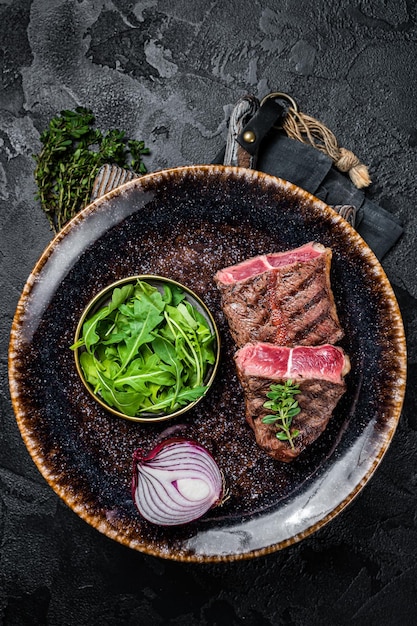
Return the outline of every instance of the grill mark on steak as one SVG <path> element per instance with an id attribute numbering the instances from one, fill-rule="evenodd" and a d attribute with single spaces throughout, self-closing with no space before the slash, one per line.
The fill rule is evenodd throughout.
<path id="1" fill-rule="evenodd" d="M 322 264 L 318 261 L 315 267 L 307 268 L 311 270 L 309 274 L 301 274 L 301 267 L 299 273 L 292 271 L 282 277 L 282 281 L 286 284 L 291 280 L 292 289 L 286 289 L 286 295 L 282 299 L 283 301 L 290 300 L 295 297 L 301 292 L 310 288 L 323 270 Z M 297 278 L 300 279 L 298 283 L 294 283 Z"/>
<path id="2" fill-rule="evenodd" d="M 314 345 L 329 341 L 333 342 L 339 339 L 341 330 L 329 284 L 326 277 L 325 259 L 319 258 L 313 267 L 305 268 L 310 270 L 306 275 L 300 271 L 295 271 L 289 276 L 292 288 L 282 296 L 283 287 L 277 281 L 274 291 L 274 300 L 271 306 L 275 314 L 272 319 L 275 320 L 275 315 L 279 318 L 281 326 L 284 326 L 283 319 L 291 329 L 291 345 L 299 344 Z M 276 343 L 285 344 L 286 335 L 281 331 L 280 335 L 274 339 Z M 288 283 L 285 279 L 282 283 Z"/>
<path id="3" fill-rule="evenodd" d="M 309 311 L 309 310 L 318 305 L 321 304 L 326 295 L 324 287 L 323 289 L 314 294 L 313 297 L 308 297 L 308 293 L 306 296 L 306 301 L 303 305 L 303 310 L 301 311 L 295 310 L 289 314 L 289 319 L 294 321 L 298 318 L 303 316 L 305 312 Z"/>
<path id="4" fill-rule="evenodd" d="M 328 327 L 328 311 L 325 307 L 321 312 L 321 313 L 306 323 L 294 333 L 294 342 L 303 345 L 308 338 L 314 345 L 319 344 L 326 340 Z"/>
<path id="5" fill-rule="evenodd" d="M 255 275 L 248 275 L 246 270 L 244 279 L 233 281 L 232 277 L 240 272 L 234 272 L 234 267 L 219 271 L 215 276 L 216 283 L 221 293 L 222 307 L 227 319 L 232 337 L 239 348 L 249 341 L 268 341 L 282 345 L 314 345 L 318 343 L 335 343 L 342 338 L 343 332 L 338 318 L 330 281 L 331 250 L 319 244 L 308 244 L 302 247 L 301 260 L 297 260 L 296 250 L 290 255 L 291 263 L 259 271 L 258 256 L 253 259 Z M 325 334 L 319 327 L 327 314 L 328 319 L 325 325 Z M 304 250 L 310 245 L 313 251 L 310 259 Z M 314 324 L 312 318 L 313 310 L 319 320 Z M 223 282 L 222 276 L 226 276 Z"/>

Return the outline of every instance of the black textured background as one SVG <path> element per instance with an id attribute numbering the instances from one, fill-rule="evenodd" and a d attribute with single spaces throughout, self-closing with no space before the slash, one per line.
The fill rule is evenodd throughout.
<path id="1" fill-rule="evenodd" d="M 220 626 L 413 625 L 417 623 L 417 421 L 416 414 L 417 266 L 416 165 L 417 131 L 417 5 L 411 0 L 364 1 L 298 0 L 192 0 L 83 0 L 6 0 L 0 3 L 0 62 L 2 70 L 0 93 L 0 368 L 0 623 L 7 625 L 153 625 Z M 407 333 L 409 356 L 409 385 L 403 414 L 391 446 L 372 480 L 346 510 L 313 536 L 281 552 L 250 561 L 213 565 L 184 564 L 156 559 L 124 548 L 90 528 L 58 499 L 35 468 L 21 440 L 10 403 L 7 378 L 7 348 L 12 317 L 26 278 L 51 237 L 47 221 L 34 199 L 33 154 L 40 149 L 39 134 L 61 109 L 87 105 L 94 110 L 99 128 L 119 127 L 147 143 L 153 153 L 145 160 L 149 170 L 210 161 L 222 146 L 231 109 L 239 97 L 249 91 L 260 97 L 275 90 L 291 92 L 304 111 L 322 120 L 337 134 L 341 144 L 353 150 L 369 166 L 373 182 L 368 196 L 403 220 L 406 234 L 382 262 L 399 298 Z"/>

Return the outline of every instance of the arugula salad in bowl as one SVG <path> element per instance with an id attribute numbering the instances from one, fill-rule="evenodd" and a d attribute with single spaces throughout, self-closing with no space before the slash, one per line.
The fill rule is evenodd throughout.
<path id="1" fill-rule="evenodd" d="M 140 275 L 122 279 L 108 286 L 94 297 L 83 312 L 78 324 L 72 349 L 74 353 L 76 368 L 87 390 L 107 410 L 120 417 L 142 422 L 170 419 L 190 409 L 206 394 L 216 375 L 220 352 L 220 338 L 215 322 L 210 312 L 200 298 L 186 287 L 168 278 L 150 275 Z"/>

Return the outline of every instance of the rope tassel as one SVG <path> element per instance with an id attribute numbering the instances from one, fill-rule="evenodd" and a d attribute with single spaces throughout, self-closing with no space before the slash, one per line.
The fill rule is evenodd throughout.
<path id="1" fill-rule="evenodd" d="M 355 186 L 360 189 L 369 186 L 371 182 L 368 169 L 358 158 L 354 153 L 347 149 L 339 146 L 336 137 L 327 127 L 317 120 L 310 116 L 298 111 L 294 107 L 289 107 L 282 126 L 283 129 L 289 137 L 304 143 L 309 144 L 328 155 L 332 160 L 335 166 L 342 172 L 347 173 Z"/>

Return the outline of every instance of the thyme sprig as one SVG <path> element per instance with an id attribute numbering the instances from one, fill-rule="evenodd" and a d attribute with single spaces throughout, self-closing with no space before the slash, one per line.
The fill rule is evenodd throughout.
<path id="1" fill-rule="evenodd" d="M 262 420 L 263 423 L 277 426 L 276 437 L 282 441 L 288 441 L 292 449 L 294 449 L 293 439 L 299 435 L 300 431 L 296 429 L 291 429 L 292 419 L 300 413 L 301 409 L 298 402 L 294 397 L 300 393 L 299 385 L 296 384 L 290 379 L 283 384 L 271 384 L 270 391 L 266 394 L 269 399 L 262 405 L 266 408 L 275 412 L 265 416 Z"/>
<path id="2" fill-rule="evenodd" d="M 49 220 L 52 229 L 57 232 L 81 209 L 89 203 L 94 180 L 101 166 L 107 163 L 117 164 L 121 167 L 128 167 L 137 174 L 146 174 L 146 168 L 141 157 L 149 153 L 143 141 L 126 139 L 124 131 L 113 129 L 103 133 L 94 127 L 95 119 L 91 110 L 78 106 L 74 111 L 65 110 L 51 120 L 48 127 L 40 136 L 43 147 L 40 153 L 34 156 L 36 164 L 34 175 L 38 190 L 36 197 Z"/>

